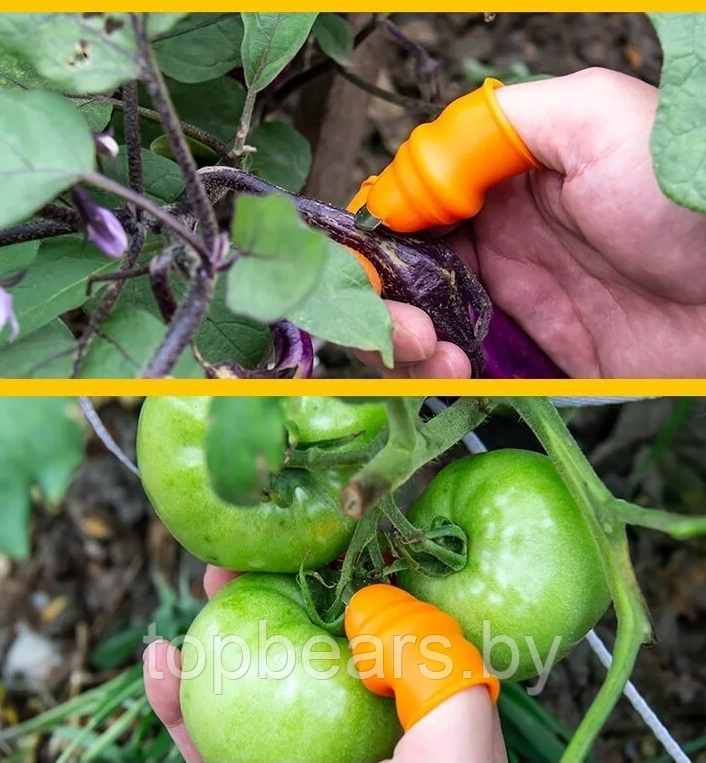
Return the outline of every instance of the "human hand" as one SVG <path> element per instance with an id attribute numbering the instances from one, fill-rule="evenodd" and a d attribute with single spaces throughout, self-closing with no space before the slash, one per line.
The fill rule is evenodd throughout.
<path id="1" fill-rule="evenodd" d="M 497 709 L 490 701 L 487 689 L 483 686 L 475 686 L 453 696 L 438 706 L 411 728 L 398 743 L 390 763 L 421 763 L 431 761 L 438 763 L 461 761 L 465 763 L 506 763 L 507 759 Z M 179 694 L 179 679 L 169 665 L 180 669 L 180 654 L 176 647 L 156 640 L 144 652 L 144 683 L 147 697 L 155 713 L 165 726 L 187 763 L 201 763 L 201 758 L 187 731 L 181 712 Z M 239 574 L 208 565 L 204 578 L 204 589 L 209 599 Z"/>
<path id="2" fill-rule="evenodd" d="M 495 91 L 507 118 L 543 167 L 488 190 L 483 211 L 448 236 L 449 243 L 470 268 L 479 274 L 493 302 L 516 320 L 569 376 L 583 378 L 706 377 L 706 216 L 680 208 L 660 192 L 648 146 L 659 95 L 655 88 L 629 76 L 603 69 L 590 69 L 572 75 L 510 86 Z M 390 377 L 468 378 L 471 364 L 460 348 L 437 340 L 430 318 L 416 307 L 388 302 L 393 321 L 396 366 Z M 376 353 L 357 353 L 364 362 L 383 368 Z"/>

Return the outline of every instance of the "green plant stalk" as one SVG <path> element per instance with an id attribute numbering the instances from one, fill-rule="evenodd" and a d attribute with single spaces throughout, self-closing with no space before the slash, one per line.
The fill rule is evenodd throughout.
<path id="1" fill-rule="evenodd" d="M 359 467 L 369 462 L 384 446 L 387 441 L 388 435 L 387 429 L 383 429 L 369 445 L 356 449 L 329 449 L 316 446 L 300 450 L 295 450 L 291 453 L 285 466 L 289 468 L 302 468 L 314 471 L 325 469 L 353 467 Z"/>
<path id="2" fill-rule="evenodd" d="M 699 535 L 706 534 L 706 516 L 690 516 L 646 508 L 620 499 L 613 499 L 611 510 L 614 516 L 626 524 L 634 525 L 664 532 L 679 540 L 685 540 Z"/>
<path id="3" fill-rule="evenodd" d="M 615 501 L 575 441 L 552 403 L 546 398 L 517 397 L 508 399 L 510 403 L 530 427 L 555 465 L 577 503 L 602 556 L 618 621 L 618 626 L 612 663 L 602 687 L 575 733 L 561 760 L 581 763 L 589 753 L 592 745 L 620 697 L 632 671 L 640 646 L 650 638 L 651 630 L 643 598 L 635 577 L 630 559 L 624 523 L 612 513 Z"/>
<path id="4" fill-rule="evenodd" d="M 406 403 L 389 401 L 388 405 L 389 437 L 386 446 L 356 474 L 341 490 L 341 505 L 344 512 L 358 519 L 387 494 L 393 492 L 408 480 L 417 470 L 449 449 L 484 420 L 493 408 L 488 399 L 467 397 L 459 399 L 441 413 L 426 423 L 419 423 L 417 415 L 421 398 L 408 398 Z"/>
<path id="5" fill-rule="evenodd" d="M 97 760 L 107 747 L 119 739 L 130 727 L 140 714 L 149 709 L 149 704 L 146 696 L 142 696 L 117 720 L 111 724 L 109 728 L 99 737 L 97 741 L 86 750 L 82 758 L 82 763 L 92 763 Z"/>

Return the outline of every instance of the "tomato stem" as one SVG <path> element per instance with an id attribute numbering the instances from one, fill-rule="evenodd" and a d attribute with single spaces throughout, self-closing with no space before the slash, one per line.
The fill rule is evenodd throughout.
<path id="1" fill-rule="evenodd" d="M 602 687 L 575 733 L 561 760 L 579 763 L 584 760 L 619 698 L 631 674 L 640 646 L 651 638 L 651 630 L 645 604 L 631 563 L 623 515 L 616 508 L 619 503 L 602 482 L 574 439 L 558 412 L 548 398 L 509 398 L 510 403 L 530 427 L 555 465 L 577 503 L 601 554 L 604 563 L 618 622 L 613 662 Z"/>
<path id="2" fill-rule="evenodd" d="M 614 498 L 610 506 L 611 512 L 624 523 L 643 527 L 664 532 L 679 540 L 685 540 L 699 535 L 706 534 L 706 516 L 690 516 L 646 508 L 620 499 Z"/>

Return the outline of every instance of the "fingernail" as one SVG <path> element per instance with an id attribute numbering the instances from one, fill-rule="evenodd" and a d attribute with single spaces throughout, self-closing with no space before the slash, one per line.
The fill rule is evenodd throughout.
<path id="1" fill-rule="evenodd" d="M 426 359 L 427 355 L 417 335 L 410 331 L 402 325 L 396 324 L 393 333 L 393 341 L 401 343 L 404 342 L 405 347 L 404 362 L 419 362 Z"/>

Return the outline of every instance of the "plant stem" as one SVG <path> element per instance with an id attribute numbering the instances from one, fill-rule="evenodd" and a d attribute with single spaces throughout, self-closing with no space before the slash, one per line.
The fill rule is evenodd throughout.
<path id="1" fill-rule="evenodd" d="M 123 87 L 123 95 L 125 106 L 123 116 L 124 131 L 126 136 L 128 176 L 130 188 L 140 194 L 144 194 L 144 187 L 142 163 L 140 125 L 137 111 L 138 107 L 137 81 L 127 82 Z"/>
<path id="2" fill-rule="evenodd" d="M 347 450 L 328 449 L 317 447 L 312 447 L 301 450 L 295 450 L 291 453 L 288 463 L 289 468 L 302 468 L 314 471 L 325 469 L 361 466 L 371 460 L 382 448 L 387 440 L 387 431 L 383 430 L 372 442 L 362 448 Z"/>
<path id="3" fill-rule="evenodd" d="M 706 516 L 690 516 L 652 509 L 642 507 L 632 503 L 618 499 L 614 499 L 610 506 L 610 512 L 618 519 L 626 524 L 635 525 L 664 532 L 679 540 L 685 540 L 699 535 L 706 534 Z"/>
<path id="4" fill-rule="evenodd" d="M 215 252 L 219 230 L 215 213 L 198 174 L 198 168 L 186 140 L 161 73 L 155 63 L 144 20 L 140 15 L 132 13 L 131 20 L 141 66 L 142 77 L 146 88 L 160 117 L 172 154 L 179 165 L 185 180 L 186 190 L 199 223 L 209 256 Z"/>
<path id="5" fill-rule="evenodd" d="M 86 173 L 81 176 L 81 180 L 92 185 L 110 192 L 132 203 L 148 212 L 158 221 L 175 232 L 198 253 L 206 267 L 211 268 L 209 252 L 201 238 L 197 236 L 164 208 L 157 205 L 147 198 L 133 191 L 113 180 L 97 173 Z"/>
<path id="6" fill-rule="evenodd" d="M 423 424 L 415 423 L 414 442 L 410 441 L 410 433 L 401 407 L 397 405 L 387 409 L 396 415 L 390 421 L 390 433 L 387 445 L 344 486 L 341 492 L 341 504 L 343 511 L 351 516 L 359 518 L 387 494 L 391 493 L 407 481 L 417 470 L 449 449 L 484 420 L 492 408 L 486 399 L 466 397 L 458 400 L 434 418 Z"/>
<path id="7" fill-rule="evenodd" d="M 246 95 L 242 112 L 239 121 L 232 153 L 239 167 L 246 152 L 245 142 L 250 129 L 257 93 L 253 88 L 248 88 Z"/>
<path id="8" fill-rule="evenodd" d="M 230 150 L 227 145 L 204 130 L 190 123 L 179 120 L 181 129 L 185 135 L 198 141 L 210 148 L 222 159 L 228 158 Z M 91 94 L 90 99 L 100 102 L 109 103 L 118 109 L 124 110 L 126 106 L 125 100 L 100 94 Z M 157 111 L 137 105 L 137 112 L 138 116 L 153 122 L 161 123 L 161 118 Z M 82 95 L 66 94 L 68 98 L 85 100 L 86 96 Z"/>
<path id="9" fill-rule="evenodd" d="M 192 340 L 210 306 L 214 291 L 214 283 L 213 276 L 203 268 L 199 267 L 190 280 L 189 287 L 170 324 L 166 335 L 142 373 L 142 378 L 162 378 L 168 375 L 175 366 L 184 350 Z"/>
<path id="10" fill-rule="evenodd" d="M 602 687 L 574 735 L 561 761 L 581 763 L 588 754 L 593 743 L 618 700 L 630 676 L 640 645 L 650 639 L 651 630 L 643 598 L 631 564 L 624 523 L 614 513 L 615 500 L 598 476 L 572 436 L 550 400 L 544 398 L 519 397 L 508 400 L 530 427 L 553 462 L 577 503 L 601 554 L 618 621 L 618 627 L 613 662 Z"/>

